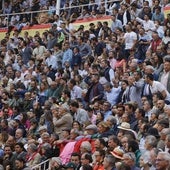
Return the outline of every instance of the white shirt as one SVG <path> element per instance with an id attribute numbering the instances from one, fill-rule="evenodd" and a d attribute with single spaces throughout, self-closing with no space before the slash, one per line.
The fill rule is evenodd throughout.
<path id="1" fill-rule="evenodd" d="M 125 47 L 126 51 L 127 49 L 131 49 L 133 47 L 134 43 L 135 40 L 136 42 L 137 38 L 137 34 L 136 33 L 132 31 L 133 32 L 129 32 L 125 33 L 124 37 L 125 41 Z"/>
<path id="2" fill-rule="evenodd" d="M 116 104 L 117 98 L 121 90 L 121 87 L 115 88 L 113 87 L 111 90 L 111 92 L 106 92 L 105 91 L 106 99 L 112 106 Z"/>
<path id="3" fill-rule="evenodd" d="M 160 82 L 165 86 L 166 90 L 167 88 L 168 77 L 170 72 L 164 72 L 161 77 L 161 78 Z"/>
<path id="4" fill-rule="evenodd" d="M 52 55 L 46 59 L 46 63 L 49 68 L 50 65 L 52 69 L 56 70 L 57 68 L 57 60 L 55 56 L 53 55 Z"/>
<path id="5" fill-rule="evenodd" d="M 156 29 L 154 22 L 151 20 L 146 21 L 141 19 L 142 18 L 137 17 L 136 20 L 142 24 L 146 32 L 147 31 L 148 31 L 148 35 L 150 35 L 151 37 L 152 32 L 151 31 L 155 31 Z M 150 31 L 149 31 L 147 30 L 152 30 Z"/>
<path id="6" fill-rule="evenodd" d="M 75 85 L 71 91 L 71 99 L 73 100 L 79 98 L 83 97 L 82 96 L 82 90 L 79 86 Z"/>
<path id="7" fill-rule="evenodd" d="M 158 81 L 153 81 L 153 83 L 151 87 L 150 88 L 150 89 L 152 93 L 153 94 L 159 92 L 161 92 L 165 91 L 166 92 L 166 96 L 165 100 L 166 100 L 170 101 L 170 94 L 167 90 L 163 84 Z"/>

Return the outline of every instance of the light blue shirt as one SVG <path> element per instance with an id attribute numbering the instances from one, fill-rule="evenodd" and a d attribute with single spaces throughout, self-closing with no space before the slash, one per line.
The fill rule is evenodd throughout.
<path id="1" fill-rule="evenodd" d="M 112 21 L 111 28 L 112 32 L 116 32 L 114 31 L 118 28 L 122 28 L 121 29 L 123 28 L 122 23 L 120 20 L 116 19 L 115 21 L 116 22 Z"/>
<path id="2" fill-rule="evenodd" d="M 62 62 L 62 67 L 65 68 L 64 63 L 65 65 L 66 60 L 67 61 L 71 64 L 72 57 L 73 55 L 73 51 L 71 49 L 67 49 L 65 52 L 64 50 Z"/>
<path id="3" fill-rule="evenodd" d="M 112 116 L 112 112 L 113 111 L 109 110 L 105 112 L 104 113 L 104 121 L 106 121 L 111 114 Z"/>
<path id="4" fill-rule="evenodd" d="M 121 90 L 121 87 L 115 88 L 113 87 L 110 92 L 105 92 L 106 98 L 106 99 L 112 106 L 116 104 L 117 103 L 117 99 Z"/>
<path id="5" fill-rule="evenodd" d="M 52 55 L 46 59 L 46 63 L 49 68 L 50 65 L 52 69 L 56 70 L 57 68 L 57 61 L 55 56 Z"/>

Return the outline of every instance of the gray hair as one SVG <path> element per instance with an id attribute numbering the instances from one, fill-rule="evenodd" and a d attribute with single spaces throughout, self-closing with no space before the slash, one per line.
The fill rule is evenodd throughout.
<path id="1" fill-rule="evenodd" d="M 31 145 L 30 143 L 28 147 L 32 150 L 30 151 L 34 151 L 33 152 L 37 151 L 37 147 L 34 143 L 31 143 Z"/>
<path id="2" fill-rule="evenodd" d="M 47 150 L 51 148 L 51 145 L 48 143 L 44 143 L 42 146 L 43 149 Z"/>
<path id="3" fill-rule="evenodd" d="M 153 73 L 154 71 L 155 70 L 153 66 L 149 65 L 148 64 L 145 68 L 145 69 L 149 69 L 152 70 Z"/>
<path id="4" fill-rule="evenodd" d="M 170 154 L 167 152 L 160 152 L 157 154 L 162 156 L 164 160 L 169 161 L 170 161 Z"/>
<path id="5" fill-rule="evenodd" d="M 148 137 L 147 135 L 145 141 L 147 141 L 149 145 L 153 146 L 151 147 L 156 147 L 157 145 L 157 141 L 156 137 L 152 135 L 148 135 Z"/>
<path id="6" fill-rule="evenodd" d="M 114 125 L 118 124 L 117 123 L 117 121 L 115 117 L 111 115 L 109 116 L 108 116 L 107 120 L 111 120 L 109 121 Z"/>
<path id="7" fill-rule="evenodd" d="M 46 137 L 44 136 L 50 137 L 49 133 L 48 132 L 44 132 L 41 136 L 41 138 Z"/>
<path id="8" fill-rule="evenodd" d="M 109 164 L 110 166 L 115 167 L 115 161 L 116 161 L 114 156 L 110 154 L 109 154 L 105 156 L 105 158 Z"/>
<path id="9" fill-rule="evenodd" d="M 170 139 L 170 135 L 169 133 L 166 137 L 166 138 L 168 141 L 169 143 Z"/>
<path id="10" fill-rule="evenodd" d="M 165 128 L 163 129 L 162 129 L 161 133 L 165 134 L 166 135 L 170 135 L 170 128 Z"/>
<path id="11" fill-rule="evenodd" d="M 60 158 L 58 157 L 52 157 L 51 162 L 51 163 L 56 162 L 59 164 L 57 165 L 62 165 L 62 162 Z"/>
<path id="12" fill-rule="evenodd" d="M 85 142 L 82 142 L 81 147 L 85 149 L 89 152 L 92 150 L 91 144 L 87 141 L 83 141 Z"/>
<path id="13" fill-rule="evenodd" d="M 136 157 L 134 153 L 132 152 L 128 152 L 123 155 L 126 156 L 133 161 L 136 162 Z"/>

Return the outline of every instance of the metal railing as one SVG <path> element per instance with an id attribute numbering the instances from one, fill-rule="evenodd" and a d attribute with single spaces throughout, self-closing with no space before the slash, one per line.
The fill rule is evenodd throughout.
<path id="1" fill-rule="evenodd" d="M 33 170 L 50 170 L 50 159 L 46 160 L 37 165 L 34 166 L 30 169 Z"/>
<path id="2" fill-rule="evenodd" d="M 30 23 L 31 23 L 33 18 L 35 18 L 35 15 L 34 14 L 42 13 L 46 13 L 51 12 L 49 13 L 53 12 L 49 9 L 47 10 L 31 11 L 27 12 L 29 11 L 16 13 L 4 14 L 0 14 L 0 18 L 3 17 L 7 19 L 7 24 L 6 26 L 7 28 L 10 24 L 10 20 L 12 16 L 21 15 L 29 15 L 30 17 Z M 74 6 L 74 5 L 69 4 L 69 7 L 64 7 L 59 9 L 56 8 L 55 12 L 54 12 L 55 14 L 57 10 L 61 11 L 60 12 L 64 10 L 70 10 L 74 8 L 79 8 L 80 12 L 81 10 L 80 14 L 83 10 L 85 6 L 86 7 L 90 5 L 94 5 L 97 4 L 98 6 L 98 3 L 93 3 L 89 4 L 86 4 Z M 110 3 L 114 3 L 115 1 L 115 0 L 105 0 L 105 2 L 103 3 L 105 7 L 105 15 L 108 9 L 107 8 L 107 4 Z M 116 1 L 117 3 L 119 0 Z M 121 1 L 123 0 L 120 0 Z"/>

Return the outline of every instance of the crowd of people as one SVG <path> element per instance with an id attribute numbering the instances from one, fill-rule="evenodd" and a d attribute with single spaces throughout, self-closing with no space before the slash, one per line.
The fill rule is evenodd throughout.
<path id="1" fill-rule="evenodd" d="M 105 1 L 85 0 L 78 3 L 86 5 L 81 12 L 76 8 L 67 8 L 60 13 L 67 13 L 69 17 L 65 18 L 60 15 L 53 14 L 54 20 L 49 19 L 52 24 L 50 29 L 41 34 L 38 30 L 34 36 L 30 36 L 28 32 L 21 29 L 14 24 L 9 27 L 8 31 L 0 42 L 0 170 L 29 170 L 40 163 L 50 159 L 45 165 L 45 169 L 58 170 L 132 170 L 170 170 L 170 164 L 170 39 L 170 13 L 165 17 L 163 13 L 163 7 L 168 6 L 168 1 L 134 1 L 130 3 L 117 1 L 106 3 Z M 82 24 L 76 30 L 72 24 L 72 18 L 82 20 L 89 17 L 101 17 L 106 14 L 111 16 L 111 23 L 98 21 L 96 25 L 90 22 L 88 30 Z M 2 8 L 3 14 L 14 13 L 33 9 L 27 8 L 26 1 L 14 1 L 10 10 Z M 55 1 L 42 1 L 32 1 L 38 4 L 36 10 L 40 10 L 48 4 L 55 4 Z M 62 7 L 70 6 L 69 0 L 63 3 Z M 11 6 L 10 2 L 4 0 L 4 5 Z M 71 4 L 79 2 L 73 0 Z M 15 29 L 12 36 L 11 29 Z M 20 32 L 24 32 L 24 36 L 21 36 Z"/>

